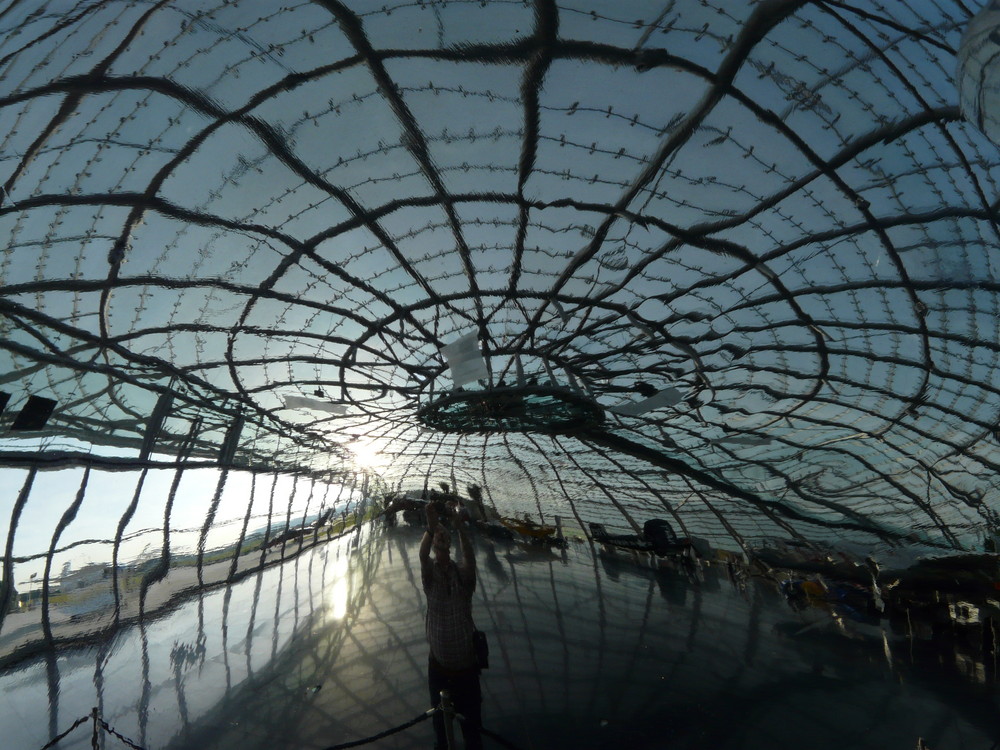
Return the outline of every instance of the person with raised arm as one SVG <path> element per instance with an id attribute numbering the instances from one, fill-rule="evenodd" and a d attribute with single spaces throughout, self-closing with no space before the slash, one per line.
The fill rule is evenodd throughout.
<path id="1" fill-rule="evenodd" d="M 478 663 L 474 643 L 475 626 L 472 616 L 472 598 L 477 582 L 475 558 L 466 527 L 466 518 L 459 508 L 443 509 L 450 519 L 459 541 L 458 563 L 451 559 L 451 533 L 441 521 L 437 503 L 427 503 L 427 528 L 422 539 L 419 554 L 423 587 L 427 600 L 426 635 L 430 648 L 428 668 L 428 684 L 432 705 L 439 705 L 441 690 L 448 690 L 457 712 L 463 716 L 462 727 L 466 750 L 481 749 L 481 692 Z M 439 710 L 433 717 L 436 739 L 435 748 L 446 749 L 444 718 Z"/>

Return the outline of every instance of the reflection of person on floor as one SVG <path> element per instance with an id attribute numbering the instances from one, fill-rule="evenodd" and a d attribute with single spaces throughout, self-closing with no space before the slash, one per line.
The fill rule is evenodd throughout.
<path id="1" fill-rule="evenodd" d="M 427 503 L 428 526 L 421 543 L 420 556 L 423 588 L 427 598 L 426 635 L 430 648 L 428 671 L 429 692 L 433 706 L 440 704 L 440 691 L 448 689 L 457 712 L 466 718 L 462 725 L 466 749 L 473 750 L 481 749 L 481 691 L 476 657 L 473 642 L 472 596 L 476 585 L 475 559 L 465 526 L 466 520 L 458 509 L 452 509 L 450 516 L 459 540 L 459 560 L 457 564 L 450 559 L 451 534 L 439 521 L 437 509 L 433 503 Z M 433 718 L 437 748 L 446 748 L 444 717 L 438 711 Z"/>

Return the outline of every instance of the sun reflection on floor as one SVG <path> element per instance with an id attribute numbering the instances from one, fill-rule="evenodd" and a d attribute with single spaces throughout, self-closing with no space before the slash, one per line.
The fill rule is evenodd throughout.
<path id="1" fill-rule="evenodd" d="M 333 582 L 328 591 L 328 603 L 330 610 L 330 616 L 335 620 L 342 620 L 347 613 L 350 592 L 349 569 L 349 560 L 346 554 L 338 554 L 333 563 L 332 568 Z"/>

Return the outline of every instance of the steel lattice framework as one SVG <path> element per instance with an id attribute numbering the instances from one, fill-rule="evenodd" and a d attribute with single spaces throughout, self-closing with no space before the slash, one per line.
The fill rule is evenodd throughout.
<path id="1" fill-rule="evenodd" d="M 583 0 L 250 3 L 242 0 L 6 1 L 0 12 L 1 325 L 3 462 L 11 467 L 85 464 L 107 470 L 177 463 L 337 477 L 373 470 L 390 487 L 480 483 L 497 509 L 638 528 L 646 517 L 664 516 L 721 546 L 752 546 L 775 536 L 831 544 L 900 542 L 977 551 L 997 524 L 998 399 L 998 149 L 959 114 L 955 51 L 974 9 L 958 0 L 854 3 L 825 0 L 587 2 Z M 522 378 L 571 388 L 605 411 L 602 429 L 559 434 L 439 431 L 419 422 L 419 409 L 454 387 L 441 347 L 474 333 L 490 372 L 483 390 Z M 41 432 L 10 431 L 15 415 L 32 394 L 57 402 Z M 678 397 L 654 408 L 639 403 L 667 391 Z"/>

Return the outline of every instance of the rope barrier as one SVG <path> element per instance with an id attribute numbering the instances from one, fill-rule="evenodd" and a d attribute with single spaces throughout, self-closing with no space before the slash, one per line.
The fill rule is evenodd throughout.
<path id="1" fill-rule="evenodd" d="M 133 750 L 144 750 L 143 748 L 128 738 L 118 732 L 110 726 L 104 720 L 100 720 L 100 723 L 104 730 L 113 736 Z"/>
<path id="2" fill-rule="evenodd" d="M 97 750 L 99 742 L 99 734 L 102 729 L 113 736 L 133 750 L 146 750 L 114 729 L 104 720 L 99 718 L 98 712 L 95 707 L 91 713 L 76 720 L 69 728 L 52 739 L 38 750 L 48 750 L 53 747 L 83 724 L 93 720 L 93 731 L 91 739 L 91 747 Z"/>
<path id="3" fill-rule="evenodd" d="M 39 750 L 47 750 L 55 745 L 80 726 L 93 718 L 91 715 L 87 715 L 78 719 L 77 721 L 64 732 L 58 735 L 41 748 Z"/>
<path id="4" fill-rule="evenodd" d="M 436 707 L 430 709 L 411 720 L 399 726 L 366 738 L 325 748 L 324 750 L 342 750 L 370 743 L 404 730 L 432 716 L 438 710 Z"/>
<path id="5" fill-rule="evenodd" d="M 91 713 L 78 719 L 66 730 L 52 739 L 38 750 L 48 750 L 53 747 L 82 725 L 90 721 L 94 722 L 94 732 L 91 743 L 93 748 L 98 748 L 98 735 L 100 728 L 110 734 L 132 750 L 146 750 L 133 741 L 120 733 L 98 716 L 96 708 Z M 395 727 L 365 738 L 324 748 L 324 750 L 343 750 L 371 743 L 405 730 L 431 717 L 440 707 L 434 707 L 420 714 L 411 720 Z M 492 731 L 481 727 L 480 730 L 483 735 L 489 737 L 510 750 L 521 750 L 519 748 Z M 460 720 L 464 720 L 460 713 L 456 715 Z"/>

